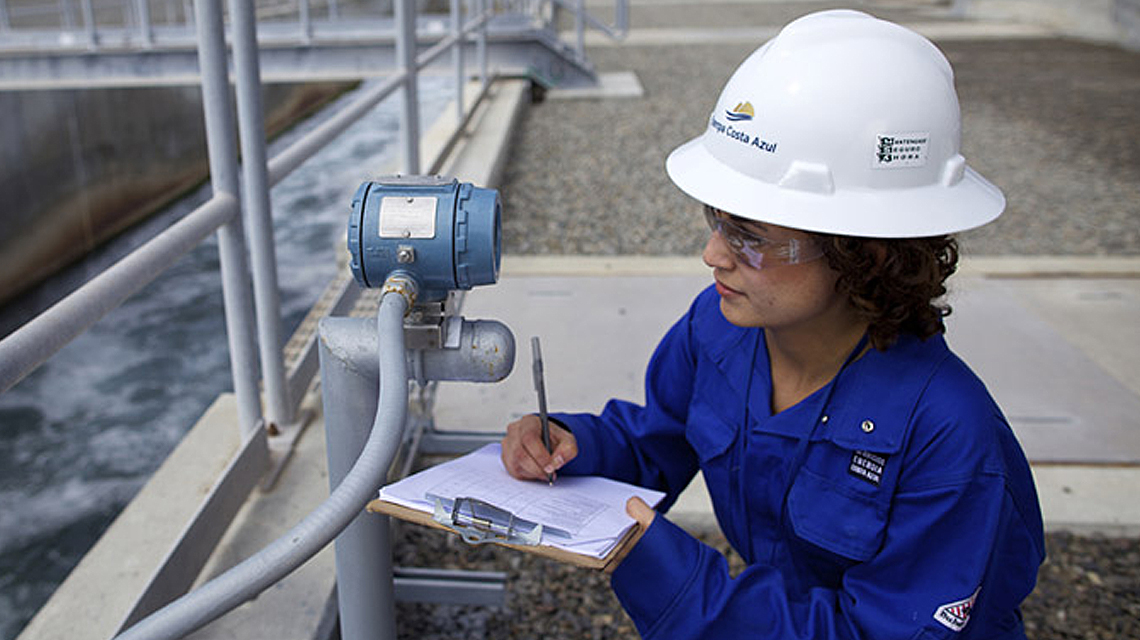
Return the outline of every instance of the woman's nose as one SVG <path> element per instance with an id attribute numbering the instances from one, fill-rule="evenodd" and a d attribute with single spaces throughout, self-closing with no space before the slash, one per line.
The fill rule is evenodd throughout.
<path id="1" fill-rule="evenodd" d="M 728 269 L 734 265 L 734 260 L 731 252 L 722 234 L 718 232 L 711 232 L 702 254 L 702 258 L 705 264 L 712 268 Z"/>

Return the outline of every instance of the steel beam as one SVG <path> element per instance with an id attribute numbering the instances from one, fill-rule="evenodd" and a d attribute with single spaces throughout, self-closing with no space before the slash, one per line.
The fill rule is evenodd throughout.
<path id="1" fill-rule="evenodd" d="M 468 571 L 418 568 L 394 567 L 393 572 L 395 591 L 395 601 L 400 602 L 411 602 L 502 607 L 505 602 L 505 588 L 506 574 L 502 572 Z"/>

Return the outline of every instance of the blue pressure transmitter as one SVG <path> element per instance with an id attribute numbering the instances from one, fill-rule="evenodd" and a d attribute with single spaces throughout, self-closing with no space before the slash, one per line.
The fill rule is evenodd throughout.
<path id="1" fill-rule="evenodd" d="M 497 191 L 439 176 L 390 176 L 362 183 L 354 195 L 347 234 L 353 275 L 362 287 L 382 287 L 389 275 L 404 274 L 416 282 L 419 302 L 433 302 L 445 299 L 449 291 L 470 289 L 475 286 L 496 283 L 501 261 L 501 205 Z"/>

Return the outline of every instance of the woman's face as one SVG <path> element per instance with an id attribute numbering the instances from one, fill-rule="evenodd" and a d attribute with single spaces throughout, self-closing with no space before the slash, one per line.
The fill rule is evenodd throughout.
<path id="1" fill-rule="evenodd" d="M 835 291 L 838 273 L 831 269 L 825 259 L 815 259 L 793 264 L 775 264 L 754 268 L 732 247 L 722 231 L 715 231 L 710 236 L 702 256 L 705 263 L 713 269 L 722 312 L 732 324 L 747 327 L 763 327 L 769 330 L 810 328 L 814 323 L 851 319 L 853 311 L 846 298 Z M 773 225 L 733 218 L 732 222 L 747 231 L 771 240 L 775 244 L 793 240 L 809 244 L 815 241 L 806 232 Z"/>

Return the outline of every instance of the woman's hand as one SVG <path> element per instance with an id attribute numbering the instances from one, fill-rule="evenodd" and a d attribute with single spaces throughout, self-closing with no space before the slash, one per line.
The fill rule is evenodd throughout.
<path id="1" fill-rule="evenodd" d="M 577 455 L 578 451 L 576 441 L 573 435 L 553 422 L 550 423 L 550 437 L 553 453 L 548 453 L 542 439 L 541 423 L 538 416 L 530 414 L 508 425 L 507 434 L 502 441 L 502 461 L 505 469 L 515 478 L 527 480 L 545 480 Z"/>
<path id="2" fill-rule="evenodd" d="M 635 496 L 628 499 L 626 505 L 627 514 L 637 522 L 636 529 L 631 540 L 625 544 L 619 554 L 604 567 L 604 572 L 610 574 L 618 567 L 651 525 L 656 515 L 655 510 L 646 504 L 641 498 Z"/>

